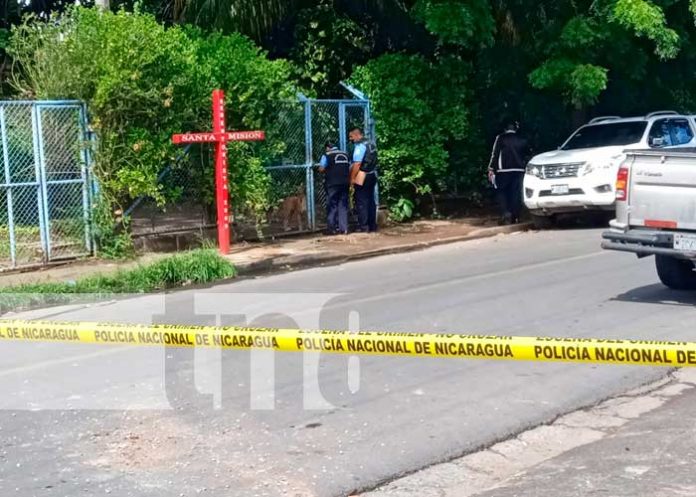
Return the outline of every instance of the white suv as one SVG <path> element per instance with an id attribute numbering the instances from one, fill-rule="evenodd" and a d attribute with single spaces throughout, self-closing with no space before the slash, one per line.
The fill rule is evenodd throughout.
<path id="1" fill-rule="evenodd" d="M 555 214 L 596 210 L 613 212 L 615 205 L 614 185 L 618 168 L 625 158 L 624 150 L 688 147 L 696 146 L 696 124 L 693 116 L 682 115 L 673 111 L 661 111 L 651 113 L 644 117 L 622 118 L 615 116 L 598 117 L 576 130 L 561 147 L 554 151 L 544 153 L 533 157 L 527 166 L 524 181 L 524 201 L 538 226 L 545 226 L 553 223 Z"/>

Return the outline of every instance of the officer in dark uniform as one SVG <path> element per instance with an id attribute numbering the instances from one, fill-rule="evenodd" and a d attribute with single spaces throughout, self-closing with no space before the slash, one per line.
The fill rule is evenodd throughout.
<path id="1" fill-rule="evenodd" d="M 377 209 L 375 196 L 378 177 L 377 170 L 378 163 L 376 145 L 366 139 L 361 128 L 356 127 L 350 131 L 349 138 L 354 145 L 351 173 L 351 181 L 354 187 L 354 195 L 358 221 L 358 232 L 377 232 Z"/>
<path id="2" fill-rule="evenodd" d="M 519 222 L 520 215 L 523 203 L 522 190 L 527 156 L 529 152 L 527 140 L 518 135 L 519 124 L 513 120 L 507 120 L 504 124 L 504 132 L 497 136 L 493 148 L 491 159 L 488 166 L 488 176 L 489 180 L 497 190 L 497 196 L 501 211 L 503 224 L 511 224 Z"/>
<path id="3" fill-rule="evenodd" d="M 347 152 L 340 150 L 332 142 L 325 142 L 325 153 L 320 160 L 320 171 L 325 174 L 325 186 L 327 197 L 327 234 L 346 234 L 348 230 L 348 210 L 350 175 L 350 163 Z"/>

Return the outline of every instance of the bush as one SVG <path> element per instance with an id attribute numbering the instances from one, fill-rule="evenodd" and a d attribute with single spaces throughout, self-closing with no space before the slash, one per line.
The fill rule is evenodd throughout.
<path id="1" fill-rule="evenodd" d="M 234 277 L 236 273 L 233 265 L 214 250 L 208 249 L 199 249 L 167 257 L 153 263 L 139 266 L 133 269 L 119 271 L 113 274 L 92 276 L 72 282 L 56 282 L 0 287 L 0 313 L 49 304 L 61 304 L 70 302 L 81 294 L 91 297 L 102 295 L 144 293 L 194 284 L 203 284 Z"/>
<path id="2" fill-rule="evenodd" d="M 294 63 L 297 75 L 303 87 L 313 90 L 316 95 L 325 96 L 335 93 L 339 83 L 349 75 L 354 65 L 366 62 L 374 45 L 373 35 L 368 29 L 341 13 L 337 12 L 333 0 L 319 0 L 316 5 L 298 12 L 297 23 L 295 29 L 295 43 L 290 55 Z"/>
<path id="3" fill-rule="evenodd" d="M 77 7 L 69 10 L 61 17 L 45 22 L 30 17 L 13 30 L 8 49 L 20 69 L 15 78 L 15 87 L 27 98 L 81 99 L 88 103 L 92 125 L 98 136 L 95 170 L 108 206 L 112 212 L 121 209 L 131 200 L 141 195 L 150 196 L 163 205 L 181 192 L 167 191 L 156 179 L 163 168 L 174 161 L 178 151 L 170 142 L 172 134 L 189 130 L 208 130 L 211 126 L 211 92 L 215 87 L 226 90 L 228 104 L 233 111 L 228 114 L 228 128 L 253 128 L 269 121 L 279 100 L 295 96 L 296 91 L 291 82 L 291 67 L 284 61 L 272 61 L 248 39 L 239 34 L 206 33 L 194 28 L 177 26 L 166 28 L 151 15 L 125 12 L 112 13 Z M 277 152 L 282 145 L 272 141 L 260 146 L 238 143 L 230 145 L 230 156 L 235 158 L 231 187 L 236 203 L 262 210 L 267 186 L 261 165 L 263 159 Z M 188 185 L 190 197 L 212 201 L 213 175 L 211 167 L 207 174 L 200 174 Z"/>
<path id="4" fill-rule="evenodd" d="M 471 69 L 469 64 L 456 57 L 443 57 L 436 62 L 430 61 L 419 55 L 387 54 L 371 61 L 354 72 L 351 81 L 372 99 L 374 113 L 378 126 L 377 133 L 380 163 L 382 193 L 391 201 L 402 198 L 408 199 L 445 189 L 445 185 L 454 172 L 450 162 L 450 152 L 455 146 L 472 147 L 471 142 L 466 145 L 456 143 L 471 137 L 471 97 L 468 86 Z M 468 162 L 468 175 L 482 175 L 480 164 Z"/>

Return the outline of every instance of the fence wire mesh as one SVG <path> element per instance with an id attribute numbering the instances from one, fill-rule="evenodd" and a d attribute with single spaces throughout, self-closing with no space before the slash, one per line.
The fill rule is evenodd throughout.
<path id="1" fill-rule="evenodd" d="M 311 228 L 311 210 L 310 191 L 307 187 L 308 163 L 311 159 L 307 148 L 308 134 L 306 105 L 302 101 L 278 102 L 277 112 L 272 121 L 265 124 L 267 144 L 270 150 L 265 163 L 265 171 L 267 176 L 266 207 L 263 216 L 247 212 L 233 200 L 232 204 L 235 217 L 235 234 L 238 239 L 248 239 L 258 237 L 270 237 L 280 234 L 306 231 Z"/>
<path id="2" fill-rule="evenodd" d="M 369 131 L 369 102 L 361 100 L 322 100 L 303 99 L 296 101 L 278 102 L 274 115 L 260 126 L 267 133 L 264 143 L 237 145 L 230 143 L 228 147 L 231 202 L 234 222 L 233 231 L 235 241 L 255 239 L 322 229 L 326 222 L 326 195 L 323 178 L 317 167 L 327 141 L 337 144 L 344 149 L 348 148 L 347 134 L 352 127 L 359 126 Z M 213 183 L 214 175 L 214 155 L 211 145 L 192 145 L 187 151 L 185 160 L 167 167 L 160 176 L 160 183 L 167 199 L 166 205 L 157 205 L 153 199 L 139 199 L 127 212 L 131 217 L 131 228 L 136 237 L 141 238 L 170 233 L 190 232 L 202 236 L 215 234 L 216 214 Z M 265 187 L 262 213 L 256 203 L 241 203 L 234 197 L 235 179 L 243 181 L 244 177 L 236 171 L 235 156 L 241 153 L 261 157 L 264 165 Z"/>
<path id="3" fill-rule="evenodd" d="M 0 102 L 0 159 L 3 163 L 0 188 L 0 270 L 90 254 L 92 248 L 89 217 L 89 179 L 86 148 L 86 123 L 84 105 L 74 102 Z"/>

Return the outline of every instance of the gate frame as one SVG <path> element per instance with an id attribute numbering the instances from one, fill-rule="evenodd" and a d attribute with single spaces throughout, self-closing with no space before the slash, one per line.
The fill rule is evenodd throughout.
<path id="1" fill-rule="evenodd" d="M 315 179 L 313 152 L 313 145 L 312 106 L 319 104 L 333 104 L 338 106 L 339 144 L 342 149 L 347 150 L 346 108 L 354 107 L 363 109 L 365 121 L 363 125 L 367 138 L 376 141 L 375 123 L 372 116 L 370 100 L 360 91 L 344 82 L 340 82 L 341 86 L 352 95 L 352 99 L 319 99 L 309 98 L 298 92 L 298 98 L 304 108 L 305 158 L 305 164 L 292 166 L 284 165 L 266 167 L 267 170 L 304 167 L 306 171 L 307 224 L 310 231 L 316 231 L 316 199 L 314 187 Z M 379 205 L 378 187 L 375 192 L 376 203 Z"/>
<path id="2" fill-rule="evenodd" d="M 37 199 L 37 215 L 42 255 L 42 266 L 50 262 L 74 258 L 83 255 L 51 257 L 52 247 L 50 228 L 50 214 L 48 198 L 48 185 L 71 184 L 82 184 L 82 205 L 85 239 L 85 255 L 92 255 L 94 251 L 94 240 L 91 219 L 92 192 L 91 155 L 85 145 L 91 141 L 86 103 L 79 100 L 0 100 L 0 138 L 3 149 L 2 159 L 5 178 L 0 187 L 6 191 L 6 199 L 10 245 L 10 270 L 32 265 L 18 265 L 17 260 L 16 231 L 12 194 L 13 187 L 35 187 Z M 72 180 L 48 180 L 47 176 L 41 111 L 45 109 L 60 109 L 63 108 L 77 110 L 78 128 L 77 142 L 80 147 L 80 179 Z M 16 183 L 12 182 L 8 144 L 9 133 L 7 128 L 6 108 L 19 106 L 30 107 L 34 169 L 34 181 Z"/>

